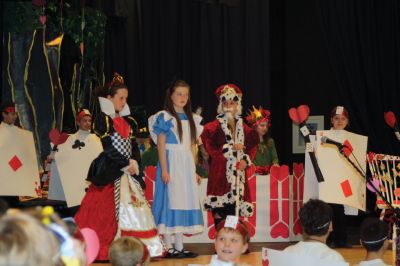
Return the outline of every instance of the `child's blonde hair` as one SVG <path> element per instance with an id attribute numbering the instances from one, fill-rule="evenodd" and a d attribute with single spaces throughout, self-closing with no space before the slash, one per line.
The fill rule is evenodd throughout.
<path id="1" fill-rule="evenodd" d="M 40 222 L 34 218 L 24 213 L 15 213 L 15 214 L 3 216 L 0 220 L 0 266 L 11 265 L 17 266 L 21 265 L 40 266 L 55 266 L 60 264 L 59 244 L 53 233 L 49 230 Z"/>
<path id="2" fill-rule="evenodd" d="M 110 262 L 112 266 L 130 266 L 139 264 L 144 265 L 148 265 L 149 259 L 149 254 L 147 248 L 139 239 L 132 237 L 122 237 L 112 242 L 109 250 L 109 254 Z"/>

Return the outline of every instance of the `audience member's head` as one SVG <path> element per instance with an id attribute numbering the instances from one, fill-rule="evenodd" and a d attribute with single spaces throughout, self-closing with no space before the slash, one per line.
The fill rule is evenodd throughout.
<path id="1" fill-rule="evenodd" d="M 304 237 L 306 238 L 310 236 L 326 236 L 332 231 L 332 227 L 331 223 L 333 214 L 330 206 L 326 203 L 320 200 L 316 199 L 311 199 L 303 205 L 299 212 L 299 215 L 303 230 Z"/>
<path id="2" fill-rule="evenodd" d="M 110 262 L 112 266 L 143 266 L 149 264 L 150 258 L 149 252 L 147 248 L 139 239 L 131 237 L 122 237 L 112 242 L 109 250 L 109 254 Z"/>
<path id="3" fill-rule="evenodd" d="M 60 263 L 59 243 L 53 233 L 44 225 L 41 222 L 25 213 L 15 213 L 15 214 L 3 216 L 0 220 L 0 266 L 12 265 L 16 266 L 20 265 L 43 266 L 52 266 L 59 265 Z"/>
<path id="4" fill-rule="evenodd" d="M 385 222 L 382 221 L 377 218 L 373 217 L 369 217 L 364 220 L 361 225 L 360 230 L 360 241 L 367 251 L 368 252 L 376 252 L 387 249 L 389 244 L 388 237 L 388 228 Z"/>
<path id="5" fill-rule="evenodd" d="M 241 254 L 243 254 L 248 249 L 248 245 L 250 238 L 249 232 L 247 226 L 235 216 L 227 216 L 226 220 L 219 223 L 217 227 L 217 236 L 215 242 L 215 249 L 219 259 L 226 262 L 231 262 L 235 263 L 239 262 Z"/>
<path id="6" fill-rule="evenodd" d="M 7 210 L 9 209 L 9 205 L 8 204 L 5 200 L 0 198 L 0 217 L 1 217 L 6 214 Z"/>

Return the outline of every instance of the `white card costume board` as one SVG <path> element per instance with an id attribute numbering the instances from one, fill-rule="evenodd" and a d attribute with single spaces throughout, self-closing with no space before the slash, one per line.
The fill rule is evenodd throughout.
<path id="1" fill-rule="evenodd" d="M 86 138 L 78 137 L 78 132 L 68 137 L 66 142 L 58 146 L 58 150 L 55 154 L 54 162 L 57 169 L 55 177 L 57 183 L 57 172 L 61 181 L 62 187 L 68 207 L 80 205 L 85 194 L 85 190 L 88 186 L 88 182 L 86 180 L 89 168 L 92 162 L 103 150 L 100 139 L 94 134 L 89 134 L 84 137 Z M 60 194 L 49 190 L 49 199 L 56 199 L 60 200 Z M 77 140 L 84 143 L 84 146 L 75 144 Z M 52 188 L 51 182 L 53 182 L 51 177 L 50 182 L 50 188 Z M 53 196 L 59 198 L 50 198 L 50 194 Z"/>
<path id="2" fill-rule="evenodd" d="M 62 185 L 60 176 L 55 161 L 53 160 L 50 167 L 50 171 L 51 175 L 50 178 L 48 195 L 48 199 L 62 201 L 66 201 L 63 188 Z"/>
<path id="3" fill-rule="evenodd" d="M 304 202 L 307 202 L 310 198 L 317 199 L 319 198 L 319 191 L 318 182 L 312 163 L 308 152 L 305 152 L 305 168 L 304 189 L 304 199 L 303 197 Z M 311 135 L 309 136 L 310 140 L 310 145 L 314 146 L 313 147 L 314 152 L 315 150 L 316 141 L 316 137 L 315 135 Z"/>
<path id="4" fill-rule="evenodd" d="M 364 173 L 366 169 L 365 155 L 367 150 L 367 137 L 349 132 L 344 130 L 327 130 L 323 131 L 317 131 L 317 137 L 315 147 L 315 152 L 318 163 L 324 178 L 324 182 L 318 183 L 313 172 L 312 165 L 306 154 L 306 172 L 305 191 L 304 202 L 311 198 L 318 198 L 327 202 L 346 205 L 350 207 L 365 211 L 365 204 L 366 184 L 364 179 L 353 167 L 344 156 L 340 154 L 338 149 L 335 145 L 329 144 L 321 144 L 321 137 L 325 136 L 337 142 L 343 143 L 348 140 L 353 149 L 353 154 L 350 155 L 350 159 L 357 165 L 355 158 L 357 159 Z M 355 213 L 354 209 L 349 209 L 351 214 L 351 212 Z"/>
<path id="5" fill-rule="evenodd" d="M 279 170 L 271 177 L 271 175 L 256 175 L 255 173 L 249 174 L 249 188 L 251 192 L 252 202 L 255 208 L 253 216 L 245 218 L 245 222 L 248 227 L 251 238 L 251 242 L 284 242 L 293 241 L 301 239 L 301 227 L 299 222 L 297 212 L 302 205 L 304 170 L 302 164 L 297 167 L 294 176 L 289 175 L 289 170 L 287 166 L 281 166 Z M 194 235 L 189 237 L 185 236 L 184 243 L 214 243 L 216 234 L 211 213 L 203 210 L 204 230 L 201 234 Z M 146 167 L 145 174 L 146 188 L 145 195 L 150 204 L 152 203 L 155 183 L 155 166 Z M 207 184 L 207 179 L 202 179 L 199 189 L 200 202 L 206 196 Z"/>
<path id="6" fill-rule="evenodd" d="M 24 196 L 37 197 L 36 188 L 40 188 L 39 172 L 33 136 L 32 132 L 20 128 L 15 126 L 10 126 L 4 123 L 0 123 L 0 180 L 1 184 L 0 189 L 0 195 L 9 196 Z"/>
<path id="7" fill-rule="evenodd" d="M 333 262 L 330 260 L 316 259 L 315 257 L 302 254 L 297 254 L 293 252 L 286 252 L 283 250 L 277 250 L 266 248 L 262 248 L 262 265 L 279 266 L 297 265 L 318 266 L 324 265 L 325 266 L 348 266 L 349 264 L 345 262 Z"/>

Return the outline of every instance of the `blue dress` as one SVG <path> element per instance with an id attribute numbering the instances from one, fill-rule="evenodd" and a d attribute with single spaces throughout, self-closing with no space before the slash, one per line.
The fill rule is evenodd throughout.
<path id="1" fill-rule="evenodd" d="M 175 118 L 165 111 L 160 111 L 149 118 L 149 128 L 151 136 L 154 142 L 157 143 L 157 136 L 162 133 L 166 135 L 166 158 L 168 170 L 170 177 L 170 181 L 167 185 L 162 180 L 160 163 L 158 162 L 157 167 L 155 191 L 152 209 L 156 225 L 157 224 L 159 234 L 173 234 L 177 233 L 194 234 L 199 233 L 203 231 L 203 219 L 198 191 L 198 186 L 196 179 L 194 156 L 192 152 L 192 146 L 190 138 L 190 129 L 188 120 L 186 114 L 182 113 L 178 113 L 180 119 L 182 124 L 182 142 L 179 138 L 177 123 Z M 196 127 L 196 136 L 199 137 L 203 128 L 200 124 L 202 119 L 200 116 L 193 114 Z"/>

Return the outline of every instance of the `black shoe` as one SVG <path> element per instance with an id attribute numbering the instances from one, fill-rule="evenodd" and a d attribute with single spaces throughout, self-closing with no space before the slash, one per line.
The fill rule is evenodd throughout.
<path id="1" fill-rule="evenodd" d="M 185 258 L 194 258 L 198 256 L 198 254 L 187 250 L 183 248 L 180 252 L 182 253 L 180 254 L 183 254 Z"/>
<path id="2" fill-rule="evenodd" d="M 173 259 L 179 258 L 177 259 L 182 258 L 186 258 L 186 257 L 183 253 L 179 251 L 174 248 L 170 248 L 165 256 L 165 258 L 175 258 Z"/>

